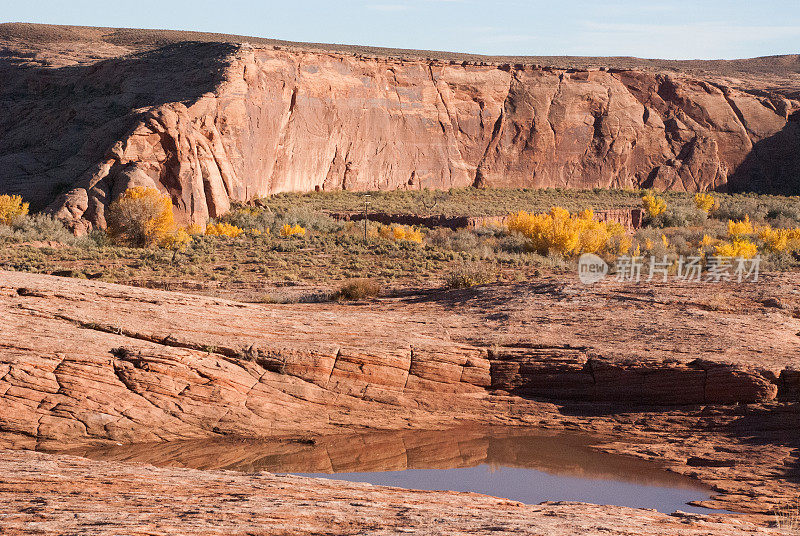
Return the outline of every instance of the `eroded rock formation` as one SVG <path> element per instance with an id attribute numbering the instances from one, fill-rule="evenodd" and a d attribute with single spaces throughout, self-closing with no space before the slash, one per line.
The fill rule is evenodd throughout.
<path id="1" fill-rule="evenodd" d="M 38 205 L 44 206 L 78 230 L 104 225 L 106 204 L 128 186 L 149 184 L 171 195 L 181 222 L 203 222 L 228 210 L 230 203 L 284 191 L 443 188 L 468 186 L 555 187 L 651 187 L 695 191 L 731 186 L 746 189 L 751 175 L 761 189 L 783 191 L 794 189 L 794 146 L 799 138 L 794 119 L 800 103 L 780 93 L 736 86 L 727 78 L 698 79 L 676 71 L 552 67 L 548 66 L 355 54 L 310 47 L 279 47 L 260 44 L 179 42 L 146 46 L 120 38 L 94 58 L 79 49 L 72 54 L 74 65 L 63 66 L 64 55 L 53 52 L 59 42 L 20 37 L 9 29 L 4 38 L 7 54 L 0 67 L 6 83 L 0 90 L 0 165 L 4 174 L 0 190 L 21 193 Z M 51 68 L 45 51 L 58 60 Z M 103 42 L 101 32 L 88 39 Z"/>
<path id="2" fill-rule="evenodd" d="M 800 306 L 791 286 L 767 280 L 757 289 L 735 288 L 743 309 L 708 310 L 701 307 L 696 288 L 653 284 L 641 289 L 611 284 L 592 289 L 538 284 L 444 293 L 435 297 L 393 298 L 355 306 L 332 303 L 272 305 L 252 304 L 75 279 L 0 271 L 0 447 L 61 450 L 70 447 L 217 438 L 225 436 L 299 439 L 301 447 L 322 436 L 371 430 L 418 430 L 458 427 L 459 438 L 466 442 L 470 425 L 520 425 L 531 429 L 577 429 L 603 440 L 601 450 L 666 463 L 672 471 L 698 478 L 720 495 L 702 503 L 707 506 L 766 514 L 795 494 L 800 408 L 795 401 L 799 321 L 787 310 L 753 306 L 748 300 L 764 288 L 779 294 L 787 306 Z M 46 460 L 52 480 L 69 481 L 56 466 L 64 457 L 40 458 L 3 454 L 6 474 L 22 468 L 27 460 Z M 19 480 L 1 503 L 19 499 L 28 485 L 43 487 L 44 472 Z M 146 450 L 152 456 L 174 444 Z"/>
<path id="3" fill-rule="evenodd" d="M 0 351 L 0 445 L 66 445 L 98 440 L 128 442 L 184 439 L 219 434 L 258 436 L 295 432 L 299 426 L 322 433 L 338 425 L 368 426 L 377 421 L 387 428 L 451 424 L 462 419 L 490 422 L 535 418 L 535 411 L 523 410 L 531 399 L 662 405 L 731 404 L 773 401 L 783 386 L 780 372 L 789 369 L 796 346 L 797 320 L 773 321 L 774 333 L 763 333 L 762 318 L 750 315 L 694 319 L 655 309 L 642 313 L 648 325 L 637 326 L 636 314 L 626 313 L 632 336 L 620 329 L 613 340 L 586 341 L 594 327 L 606 331 L 609 318 L 582 322 L 579 334 L 569 319 L 551 333 L 522 325 L 515 331 L 522 341 L 488 345 L 462 340 L 462 318 L 452 312 L 424 310 L 354 310 L 345 306 L 265 306 L 50 276 L 0 272 L 0 335 L 4 341 L 16 341 L 15 334 L 26 334 L 24 341 L 7 343 Z M 738 334 L 758 330 L 776 348 L 754 362 L 749 344 L 759 346 L 759 340 L 737 343 Z M 559 297 L 550 305 L 538 294 L 535 305 L 552 329 L 566 312 Z M 649 331 L 656 340 L 669 333 L 676 346 L 689 345 L 692 352 L 682 355 L 663 343 L 659 353 L 643 350 L 649 343 L 638 331 Z M 588 296 L 570 307 L 583 318 L 595 297 Z M 527 326 L 540 322 L 531 315 Z M 715 345 L 730 345 L 722 353 Z"/>

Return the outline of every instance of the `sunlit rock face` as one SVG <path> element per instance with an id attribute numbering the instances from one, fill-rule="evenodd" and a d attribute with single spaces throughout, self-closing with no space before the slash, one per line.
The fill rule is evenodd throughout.
<path id="1" fill-rule="evenodd" d="M 748 189 L 750 176 L 759 190 L 778 191 L 794 188 L 789 181 L 798 166 L 787 145 L 798 144 L 790 121 L 800 104 L 776 92 L 736 89 L 712 77 L 704 81 L 674 72 L 604 69 L 562 69 L 532 65 L 416 59 L 248 44 L 180 42 L 146 48 L 120 42 L 91 54 L 77 45 L 70 49 L 5 37 L 9 52 L 0 61 L 4 83 L 0 91 L 0 168 L 4 172 L 0 190 L 22 194 L 80 231 L 104 226 L 106 206 L 129 186 L 155 186 L 172 197 L 178 221 L 199 223 L 228 211 L 231 202 L 285 191 L 413 189 L 463 187 L 649 187 L 694 191 L 729 187 Z"/>

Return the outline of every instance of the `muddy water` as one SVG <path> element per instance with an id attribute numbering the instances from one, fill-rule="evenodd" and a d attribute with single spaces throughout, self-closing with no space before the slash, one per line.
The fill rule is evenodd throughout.
<path id="1" fill-rule="evenodd" d="M 591 446 L 598 443 L 589 436 L 573 434 L 552 434 L 503 429 L 461 429 L 445 431 L 376 432 L 342 436 L 260 441 L 250 440 L 201 440 L 152 444 L 88 448 L 69 452 L 93 459 L 201 469 L 225 469 L 247 472 L 266 471 L 371 483 L 413 489 L 471 491 L 535 504 L 545 501 L 573 501 L 650 508 L 669 513 L 676 510 L 710 512 L 706 509 L 687 506 L 687 501 L 707 499 L 710 492 L 693 480 L 667 471 L 647 461 L 600 452 Z"/>

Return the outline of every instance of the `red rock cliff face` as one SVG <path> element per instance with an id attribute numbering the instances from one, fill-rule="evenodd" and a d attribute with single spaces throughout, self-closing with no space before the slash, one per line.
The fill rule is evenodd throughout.
<path id="1" fill-rule="evenodd" d="M 367 57 L 338 53 L 246 45 L 183 43 L 137 55 L 72 68 L 11 70 L 12 89 L 2 92 L 5 103 L 27 99 L 33 110 L 0 106 L 0 124 L 8 126 L 9 138 L 0 142 L 0 162 L 8 171 L 6 191 L 19 191 L 45 204 L 51 202 L 56 182 L 62 192 L 49 209 L 78 230 L 105 225 L 104 211 L 110 201 L 131 185 L 152 185 L 171 195 L 180 221 L 200 223 L 227 211 L 231 202 L 286 191 L 470 187 L 650 187 L 694 191 L 726 187 L 748 158 L 746 169 L 759 176 L 762 185 L 781 186 L 795 164 L 764 172 L 775 151 L 755 152 L 753 147 L 782 135 L 795 144 L 793 115 L 800 103 L 774 93 L 735 90 L 722 84 L 666 73 L 625 70 L 584 70 Z M 48 129 L 49 144 L 39 140 L 30 123 Z M 74 114 L 62 117 L 68 92 Z M 738 177 L 738 187 L 747 187 L 747 177 Z M 20 116 L 29 124 L 23 133 L 19 124 Z M 76 142 L 77 153 L 62 145 Z"/>

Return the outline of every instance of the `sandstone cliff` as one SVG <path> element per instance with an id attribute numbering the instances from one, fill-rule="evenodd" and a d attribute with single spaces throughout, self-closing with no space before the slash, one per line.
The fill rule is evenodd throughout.
<path id="1" fill-rule="evenodd" d="M 234 42 L 195 42 L 185 35 L 178 39 L 145 41 L 101 29 L 48 33 L 22 31 L 20 25 L 3 25 L 0 37 L 6 50 L 0 61 L 4 83 L 0 91 L 0 191 L 20 193 L 80 230 L 104 225 L 104 208 L 119 193 L 131 185 L 153 185 L 170 194 L 182 222 L 200 222 L 225 212 L 232 202 L 284 191 L 443 188 L 470 186 L 557 187 L 652 187 L 693 191 L 720 188 L 795 191 L 800 162 L 796 151 L 800 136 L 793 78 L 782 88 L 713 73 L 701 78 L 678 69 L 565 67 L 538 64 L 432 58 L 400 53 L 351 52 L 314 47 Z M 796 58 L 783 70 L 799 71 Z"/>

